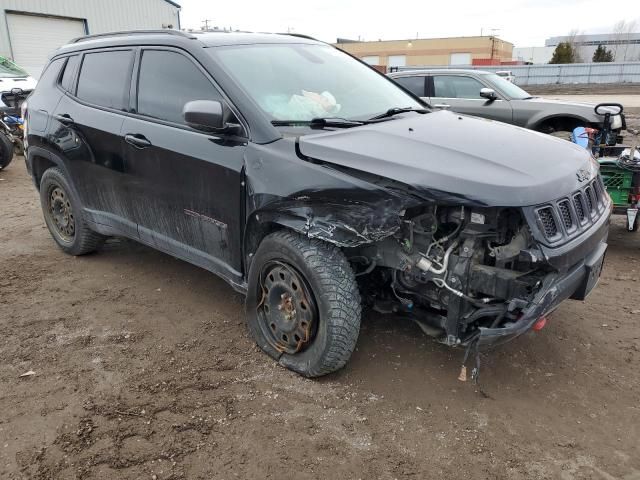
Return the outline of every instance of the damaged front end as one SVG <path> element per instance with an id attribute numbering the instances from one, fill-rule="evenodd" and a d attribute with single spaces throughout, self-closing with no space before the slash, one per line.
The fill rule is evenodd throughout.
<path id="1" fill-rule="evenodd" d="M 482 348 L 506 342 L 531 329 L 536 321 L 553 310 L 566 298 L 584 299 L 597 282 L 604 257 L 609 213 L 609 201 L 599 178 L 595 178 L 586 188 L 568 197 L 540 206 L 519 208 L 444 206 L 411 207 L 404 211 L 399 229 L 382 241 L 344 249 L 354 267 L 365 303 L 379 312 L 400 314 L 416 322 L 425 333 L 450 346 L 474 344 Z"/>
<path id="2" fill-rule="evenodd" d="M 305 137 L 295 149 L 302 162 L 294 164 L 258 151 L 247 161 L 248 221 L 245 239 L 248 266 L 261 238 L 274 229 L 284 228 L 339 246 L 352 265 L 364 303 L 376 311 L 395 314 L 414 320 L 424 332 L 446 345 L 486 347 L 506 342 L 531 329 L 536 322 L 567 298 L 584 299 L 597 282 L 605 253 L 611 203 L 593 160 L 580 148 L 562 148 L 564 160 L 551 169 L 540 170 L 528 150 L 513 156 L 507 149 L 496 150 L 491 159 L 476 148 L 475 153 L 434 146 L 427 135 L 418 138 L 419 125 L 403 119 L 384 127 L 373 125 L 350 131 Z M 476 146 L 481 143 L 485 124 L 475 119 L 442 115 L 442 121 L 433 123 L 431 133 L 447 122 L 467 122 Z M 556 141 L 541 141 L 536 155 L 556 157 Z M 528 142 L 533 133 L 506 126 L 492 126 Z M 403 156 L 389 146 L 402 138 Z M 286 176 L 296 181 L 279 181 Z M 278 146 L 285 152 L 288 143 Z M 449 160 L 436 160 L 446 154 Z M 434 155 L 424 154 L 434 148 Z"/>

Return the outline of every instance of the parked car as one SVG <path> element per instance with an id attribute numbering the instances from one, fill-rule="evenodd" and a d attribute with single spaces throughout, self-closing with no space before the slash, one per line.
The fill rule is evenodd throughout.
<path id="1" fill-rule="evenodd" d="M 596 115 L 592 104 L 548 99 L 531 95 L 518 86 L 493 73 L 477 70 L 447 69 L 435 69 L 431 70 L 412 70 L 392 73 L 388 75 L 401 85 L 436 108 L 445 108 L 457 112 L 496 120 L 546 133 L 564 132 L 567 140 L 570 132 L 579 126 L 594 128 L 602 128 L 603 117 Z M 613 118 L 612 130 L 617 134 L 612 136 L 613 142 L 619 139 L 620 132 L 625 128 L 624 115 L 617 115 Z"/>
<path id="2" fill-rule="evenodd" d="M 23 92 L 30 93 L 35 87 L 38 82 L 23 69 L 7 58 L 0 56 L 0 93 L 6 92 L 10 92 L 15 88 L 20 88 Z"/>
<path id="3" fill-rule="evenodd" d="M 428 334 L 447 345 L 478 349 L 504 342 L 544 323 L 544 317 L 567 298 L 584 299 L 596 284 L 606 249 L 610 202 L 589 152 L 573 144 L 503 124 L 426 108 L 422 102 L 382 74 L 332 46 L 311 39 L 285 35 L 236 33 L 187 34 L 171 30 L 85 37 L 55 52 L 27 106 L 27 167 L 39 191 L 45 222 L 58 247 L 73 256 L 93 252 L 111 234 L 128 237 L 214 272 L 246 296 L 246 318 L 258 346 L 284 366 L 311 378 L 345 366 L 357 342 L 362 305 L 415 321 Z"/>
<path id="4" fill-rule="evenodd" d="M 512 83 L 514 83 L 515 79 L 515 76 L 512 71 L 509 71 L 504 70 L 500 71 L 496 71 L 495 74 L 500 77 Z"/>
<path id="5" fill-rule="evenodd" d="M 6 168 L 11 162 L 15 152 L 22 153 L 22 121 L 20 115 L 20 110 L 22 103 L 35 87 L 36 81 L 22 69 L 4 57 L 0 56 L 0 170 Z"/>

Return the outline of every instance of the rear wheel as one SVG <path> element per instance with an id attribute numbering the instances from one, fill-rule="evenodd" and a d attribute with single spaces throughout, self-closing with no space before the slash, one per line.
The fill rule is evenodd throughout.
<path id="1" fill-rule="evenodd" d="M 361 310 L 359 293 L 353 272 L 347 260 L 338 248 L 316 239 L 309 239 L 293 232 L 281 231 L 267 236 L 260 245 L 253 260 L 249 275 L 249 289 L 246 302 L 247 317 L 249 329 L 260 348 L 284 366 L 304 376 L 315 377 L 327 374 L 342 368 L 350 357 L 355 347 L 359 331 Z"/>
<path id="2" fill-rule="evenodd" d="M 77 199 L 72 192 L 66 179 L 59 168 L 50 168 L 43 173 L 40 183 L 40 192 L 41 204 L 46 224 L 52 236 L 60 248 L 67 253 L 73 255 L 81 255 L 95 251 L 101 245 L 105 237 L 91 230 L 83 219 L 81 207 Z"/>
<path id="3" fill-rule="evenodd" d="M 6 168 L 11 162 L 13 158 L 14 150 L 14 145 L 4 133 L 0 132 L 0 170 Z"/>

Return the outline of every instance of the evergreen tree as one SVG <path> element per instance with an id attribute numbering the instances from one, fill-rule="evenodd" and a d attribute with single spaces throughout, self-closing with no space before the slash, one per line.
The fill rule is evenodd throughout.
<path id="1" fill-rule="evenodd" d="M 576 63 L 578 55 L 574 47 L 571 43 L 567 42 L 560 42 L 557 46 L 549 63 L 552 64 L 557 64 Z"/>
<path id="2" fill-rule="evenodd" d="M 607 50 L 603 45 L 599 45 L 595 51 L 592 58 L 592 62 L 613 62 L 613 53 L 611 50 Z"/>

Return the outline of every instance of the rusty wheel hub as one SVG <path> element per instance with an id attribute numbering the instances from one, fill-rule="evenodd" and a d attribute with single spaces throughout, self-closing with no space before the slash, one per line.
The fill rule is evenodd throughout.
<path id="1" fill-rule="evenodd" d="M 261 276 L 261 300 L 257 308 L 261 321 L 261 326 L 269 343 L 277 350 L 284 353 L 294 354 L 304 349 L 310 342 L 315 334 L 317 311 L 309 286 L 302 276 L 292 267 L 281 262 L 271 262 L 263 268 Z"/>
<path id="2" fill-rule="evenodd" d="M 74 216 L 69 197 L 66 194 L 60 187 L 56 187 L 51 190 L 49 197 L 49 213 L 55 227 L 59 235 L 68 241 L 72 240 L 75 234 L 75 223 Z"/>

